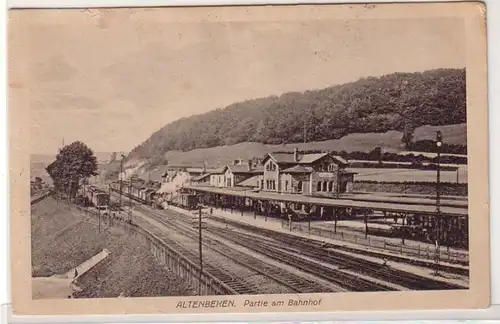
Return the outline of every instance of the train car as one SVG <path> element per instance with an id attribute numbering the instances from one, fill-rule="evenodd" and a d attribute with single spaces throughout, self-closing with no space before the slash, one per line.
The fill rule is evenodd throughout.
<path id="1" fill-rule="evenodd" d="M 130 182 L 126 181 L 128 182 L 123 182 L 122 191 L 126 194 L 132 194 L 131 189 L 131 187 Z"/>
<path id="2" fill-rule="evenodd" d="M 94 192 L 92 204 L 98 209 L 102 210 L 106 210 L 108 208 L 109 202 L 109 196 L 107 193 L 100 191 Z"/>
<path id="3" fill-rule="evenodd" d="M 153 189 L 150 188 L 145 191 L 145 200 L 148 204 L 152 204 L 154 200 L 154 196 L 156 191 L 157 190 Z"/>
<path id="4" fill-rule="evenodd" d="M 107 208 L 109 204 L 109 194 L 105 192 L 94 186 L 87 186 L 85 189 L 85 197 L 88 203 L 92 204 L 92 205 L 98 209 L 107 209 Z"/>
<path id="5" fill-rule="evenodd" d="M 132 196 L 139 198 L 139 194 L 142 187 L 136 185 L 132 185 L 132 193 L 131 191 Z"/>
<path id="6" fill-rule="evenodd" d="M 187 193 L 182 193 L 178 196 L 180 197 L 181 206 L 187 209 L 196 209 L 198 205 L 198 200 L 196 195 Z"/>

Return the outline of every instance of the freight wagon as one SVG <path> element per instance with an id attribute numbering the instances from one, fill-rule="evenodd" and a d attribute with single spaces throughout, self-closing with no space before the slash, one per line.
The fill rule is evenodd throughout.
<path id="1" fill-rule="evenodd" d="M 108 208 L 109 202 L 109 194 L 105 192 L 94 186 L 88 186 L 86 189 L 86 195 L 87 201 L 89 201 L 92 205 L 98 209 L 102 210 L 106 210 Z"/>

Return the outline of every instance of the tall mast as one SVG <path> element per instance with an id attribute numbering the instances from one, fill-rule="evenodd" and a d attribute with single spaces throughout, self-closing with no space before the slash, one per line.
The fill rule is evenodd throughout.
<path id="1" fill-rule="evenodd" d="M 306 136 L 307 132 L 306 125 L 306 120 L 304 120 L 304 144 L 306 144 L 307 140 L 307 134 Z"/>

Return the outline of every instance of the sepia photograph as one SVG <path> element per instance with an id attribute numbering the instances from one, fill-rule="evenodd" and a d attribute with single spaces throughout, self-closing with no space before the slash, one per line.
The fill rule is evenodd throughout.
<path id="1" fill-rule="evenodd" d="M 385 309 L 398 300 L 399 308 L 430 307 L 468 303 L 473 307 L 486 306 L 489 290 L 486 70 L 484 8 L 478 3 L 453 4 L 164 8 L 18 9 L 9 11 L 9 106 L 11 133 L 12 196 L 13 251 L 21 251 L 19 261 L 13 261 L 14 294 L 23 295 L 24 310 L 50 305 L 53 313 L 76 311 L 80 301 L 102 308 L 124 301 L 124 310 L 140 313 L 161 304 L 171 312 L 229 312 L 367 309 L 386 299 Z"/>

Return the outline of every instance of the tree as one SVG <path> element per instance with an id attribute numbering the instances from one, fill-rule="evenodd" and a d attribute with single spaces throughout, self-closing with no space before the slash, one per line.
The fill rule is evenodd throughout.
<path id="1" fill-rule="evenodd" d="M 403 133 L 402 142 L 404 143 L 405 147 L 405 149 L 409 150 L 413 149 L 412 148 L 414 133 L 414 126 L 413 128 L 410 124 L 406 124 L 404 128 Z"/>
<path id="2" fill-rule="evenodd" d="M 75 197 L 80 185 L 80 181 L 89 177 L 98 175 L 98 169 L 97 160 L 92 150 L 86 146 L 83 142 L 77 141 L 62 148 L 57 155 L 55 160 L 46 168 L 46 170 L 52 179 L 54 184 L 55 190 L 65 192 L 70 200 L 74 196 Z"/>
<path id="3" fill-rule="evenodd" d="M 116 152 L 112 152 L 110 158 L 110 163 L 114 162 L 115 161 L 116 161 L 117 154 Z"/>
<path id="4" fill-rule="evenodd" d="M 382 148 L 380 147 L 376 147 L 376 148 L 372 150 L 369 154 L 369 156 L 370 160 L 379 161 L 377 162 L 382 163 Z"/>
<path id="5" fill-rule="evenodd" d="M 465 69 L 440 69 L 414 73 L 395 73 L 375 78 L 371 77 L 349 83 L 311 91 L 286 93 L 281 95 L 243 101 L 204 114 L 179 119 L 164 126 L 132 151 L 128 159 L 142 159 L 150 161 L 152 166 L 158 165 L 167 152 L 178 150 L 182 151 L 248 142 L 260 142 L 264 144 L 302 143 L 305 137 L 307 142 L 337 139 L 352 133 L 381 133 L 392 130 L 404 131 L 401 141 L 408 148 L 414 150 L 414 129 L 424 125 L 436 126 L 466 123 L 466 78 Z"/>

